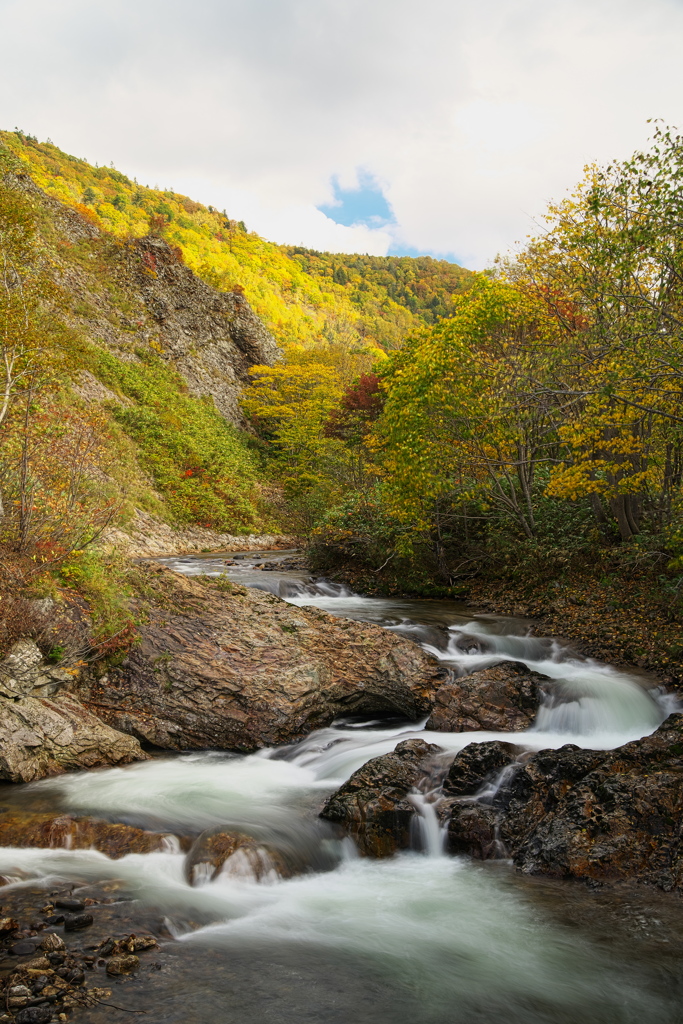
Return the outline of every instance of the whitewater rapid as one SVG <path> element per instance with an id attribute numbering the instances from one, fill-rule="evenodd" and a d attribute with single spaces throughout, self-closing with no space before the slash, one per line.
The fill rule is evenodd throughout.
<path id="1" fill-rule="evenodd" d="M 414 794 L 422 848 L 378 863 L 358 857 L 350 840 L 341 840 L 316 814 L 322 801 L 369 759 L 392 750 L 400 740 L 419 737 L 438 744 L 450 757 L 470 743 L 503 738 L 531 751 L 571 743 L 605 750 L 653 731 L 672 709 L 671 699 L 638 677 L 583 658 L 557 642 L 528 635 L 528 624 L 518 620 L 476 615 L 448 602 L 417 602 L 365 598 L 325 582 L 313 583 L 295 574 L 266 574 L 244 559 L 229 575 L 280 594 L 286 601 L 380 624 L 412 638 L 459 674 L 505 660 L 521 661 L 553 682 L 553 698 L 541 704 L 533 728 L 517 733 L 432 733 L 422 723 L 338 722 L 289 747 L 242 756 L 213 752 L 159 758 L 124 768 L 67 775 L 23 787 L 67 812 L 88 813 L 169 834 L 166 850 L 113 861 L 95 851 L 0 848 L 0 873 L 15 877 L 14 887 L 68 880 L 78 886 L 117 878 L 140 904 L 160 908 L 167 927 L 184 948 L 279 959 L 285 954 L 304 971 L 322 957 L 321 978 L 335 961 L 370 981 L 358 981 L 365 1005 L 372 1000 L 372 1021 L 436 1024 L 578 1024 L 623 1024 L 676 1020 L 666 994 L 652 992 L 623 964 L 550 918 L 510 884 L 504 869 L 442 856 L 438 821 L 421 794 Z M 298 857 L 305 868 L 298 877 L 257 882 L 245 864 L 190 883 L 177 837 L 215 828 L 237 829 Z M 338 1017 L 306 1015 L 294 1005 L 271 1017 L 256 999 L 251 1020 L 355 1021 L 363 1016 L 352 995 Z M 224 572 L 222 564 L 197 558 L 172 560 L 175 569 Z M 233 1020 L 218 1008 L 206 1010 L 208 1023 Z"/>

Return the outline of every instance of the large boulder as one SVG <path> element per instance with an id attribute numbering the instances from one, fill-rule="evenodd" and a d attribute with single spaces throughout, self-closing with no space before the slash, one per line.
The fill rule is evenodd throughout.
<path id="1" fill-rule="evenodd" d="M 52 699 L 28 696 L 10 699 L 0 694 L 0 779 L 16 782 L 27 782 L 64 772 L 123 764 L 147 758 L 137 739 L 116 730 L 99 719 L 70 694 L 60 694 Z"/>
<path id="2" fill-rule="evenodd" d="M 319 816 L 341 827 L 345 833 L 353 839 L 361 855 L 378 858 L 390 856 L 402 849 L 411 847 L 411 830 L 416 811 L 415 803 L 409 795 L 429 773 L 435 758 L 442 751 L 439 747 L 419 739 L 413 739 L 400 742 L 392 752 L 372 759 L 354 773 L 345 784 L 328 799 Z"/>
<path id="3" fill-rule="evenodd" d="M 453 804 L 450 830 L 451 848 L 480 855 L 483 848 L 494 849 L 498 838 L 518 868 L 527 873 L 602 881 L 630 879 L 653 884 L 666 890 L 683 888 L 683 714 L 672 715 L 654 734 L 611 751 L 584 750 L 570 744 L 558 750 L 545 750 L 517 761 L 489 804 L 476 806 L 463 802 Z M 467 850 L 467 836 L 472 837 L 472 848 Z"/>
<path id="4" fill-rule="evenodd" d="M 544 677 L 531 671 L 522 663 L 506 662 L 468 675 L 446 681 L 435 693 L 433 710 L 426 727 L 439 732 L 486 731 L 519 731 L 528 728 L 533 722 L 539 703 L 539 686 L 549 681 Z"/>
<path id="5" fill-rule="evenodd" d="M 142 638 L 120 666 L 111 669 L 81 694 L 91 710 L 114 727 L 165 749 L 224 749 L 251 751 L 263 746 L 292 742 L 344 715 L 391 713 L 414 721 L 429 713 L 434 692 L 445 676 L 438 663 L 412 643 L 374 625 L 338 619 L 319 610 L 294 607 L 273 595 L 205 578 L 187 578 L 153 563 L 141 569 L 146 600 L 138 603 Z"/>

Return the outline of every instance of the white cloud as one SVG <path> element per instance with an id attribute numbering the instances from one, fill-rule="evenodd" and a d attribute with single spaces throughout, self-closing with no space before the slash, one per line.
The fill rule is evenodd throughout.
<path id="1" fill-rule="evenodd" d="M 222 208 L 273 240 L 339 250 L 387 251 L 390 231 L 337 225 L 314 208 L 332 199 L 331 178 L 350 188 L 362 166 L 383 184 L 398 221 L 393 233 L 400 243 L 429 251 L 458 253 L 466 265 L 481 266 L 530 231 L 548 201 L 573 186 L 586 162 L 628 155 L 648 138 L 647 117 L 681 122 L 683 106 L 680 54 L 683 41 L 683 6 L 671 0 L 493 0 L 424 0 L 419 7 L 407 0 L 111 0 L 106 4 L 87 0 L 0 0 L 0 36 L 4 41 L 0 80 L 0 126 L 18 126 L 100 163 L 112 161 L 139 180 L 175 187 Z"/>

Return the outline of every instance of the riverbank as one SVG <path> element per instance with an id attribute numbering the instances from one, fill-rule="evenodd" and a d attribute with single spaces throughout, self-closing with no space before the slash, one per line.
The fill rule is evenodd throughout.
<path id="1" fill-rule="evenodd" d="M 632 666 L 655 675 L 662 684 L 683 694 L 683 631 L 681 627 L 680 598 L 666 577 L 657 578 L 650 572 L 635 567 L 628 570 L 606 564 L 602 566 L 577 566 L 558 576 L 501 572 L 499 576 L 480 575 L 453 589 L 435 588 L 436 594 L 408 588 L 402 589 L 394 572 L 374 573 L 364 568 L 351 567 L 330 572 L 330 578 L 369 595 L 396 597 L 406 595 L 428 599 L 438 595 L 462 600 L 474 609 L 529 619 L 529 629 L 537 635 L 561 637 L 574 644 L 583 655 L 623 667 Z"/>
<path id="2" fill-rule="evenodd" d="M 296 536 L 280 534 L 260 534 L 236 535 L 219 533 L 211 529 L 198 526 L 191 526 L 183 528 L 173 527 L 139 508 L 124 530 L 119 527 L 107 529 L 98 547 L 105 552 L 117 552 L 128 558 L 148 558 L 202 552 L 233 552 L 276 549 L 296 547 L 301 541 Z"/>

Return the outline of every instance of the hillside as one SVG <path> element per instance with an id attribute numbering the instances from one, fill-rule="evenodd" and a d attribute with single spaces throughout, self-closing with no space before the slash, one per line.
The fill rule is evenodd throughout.
<path id="1" fill-rule="evenodd" d="M 471 273 L 453 264 L 425 257 L 418 259 L 392 257 L 340 256 L 269 243 L 227 215 L 174 192 L 144 187 L 112 167 L 96 167 L 53 146 L 17 132 L 0 132 L 0 143 L 20 161 L 37 185 L 52 197 L 74 209 L 94 225 L 120 239 L 138 238 L 153 233 L 181 248 L 186 265 L 204 281 L 222 291 L 242 287 L 250 304 L 282 346 L 316 347 L 327 343 L 358 346 L 370 352 L 399 347 L 408 332 L 450 312 L 452 296 L 468 287 Z"/>
<path id="2" fill-rule="evenodd" d="M 299 263 L 306 273 L 318 280 L 334 282 L 344 287 L 349 300 L 367 316 L 380 318 L 394 305 L 398 304 L 429 325 L 453 313 L 453 299 L 471 287 L 473 274 L 456 264 L 426 256 L 418 257 L 380 257 L 361 254 L 345 255 L 319 252 L 299 247 L 288 247 L 286 251 Z"/>
<path id="3" fill-rule="evenodd" d="M 89 508 L 100 525 L 107 509 L 125 520 L 138 507 L 165 521 L 243 533 L 269 529 L 274 522 L 271 503 L 262 484 L 263 468 L 245 426 L 237 398 L 252 365 L 273 364 L 280 348 L 239 291 L 220 292 L 200 279 L 184 263 L 181 250 L 154 236 L 124 240 L 107 233 L 87 214 L 61 203 L 39 188 L 18 161 L 0 151 L 0 242 L 5 263 L 0 300 L 3 355 L 14 368 L 10 390 L 16 395 L 0 432 L 0 486 L 6 513 L 1 528 L 23 535 L 22 547 L 57 549 L 66 542 L 60 520 L 73 522 L 76 510 Z"/>

